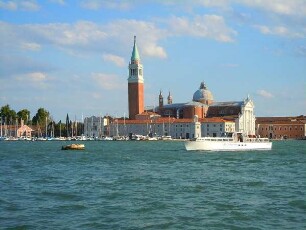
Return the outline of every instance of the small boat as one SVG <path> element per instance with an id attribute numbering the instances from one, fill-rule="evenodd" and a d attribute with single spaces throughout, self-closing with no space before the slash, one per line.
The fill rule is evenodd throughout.
<path id="1" fill-rule="evenodd" d="M 62 146 L 62 150 L 83 150 L 85 149 L 85 145 L 83 144 L 72 144 L 70 145 Z"/>
<path id="2" fill-rule="evenodd" d="M 258 150 L 272 150 L 272 142 L 270 142 L 268 138 L 249 137 L 241 133 L 233 133 L 225 137 L 199 137 L 185 142 L 185 147 L 187 151 L 197 150 L 208 151 L 237 151 Z"/>

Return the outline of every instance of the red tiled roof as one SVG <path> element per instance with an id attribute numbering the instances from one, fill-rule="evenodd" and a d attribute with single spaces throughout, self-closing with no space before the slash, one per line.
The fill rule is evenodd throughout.
<path id="1" fill-rule="evenodd" d="M 114 123 L 123 124 L 143 124 L 152 123 L 156 124 L 169 123 L 193 123 L 193 119 L 183 118 L 185 119 L 178 119 L 171 117 L 170 118 L 164 117 L 160 117 L 156 119 L 138 120 L 125 120 L 121 119 L 119 120 L 115 120 Z M 203 118 L 199 119 L 199 122 L 206 123 L 217 123 L 230 122 L 234 122 L 231 120 L 229 120 L 217 117 L 212 117 L 214 118 Z"/>

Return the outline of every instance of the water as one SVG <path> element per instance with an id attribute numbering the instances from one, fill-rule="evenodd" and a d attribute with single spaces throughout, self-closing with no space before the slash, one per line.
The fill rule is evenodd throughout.
<path id="1" fill-rule="evenodd" d="M 0 228 L 8 229 L 306 229 L 306 141 L 291 141 L 273 142 L 273 151 L 231 152 L 222 152 L 206 153 L 185 151 L 183 142 L 85 142 L 86 151 L 60 151 L 61 145 L 68 144 L 63 142 L 7 142 L 1 141 L 0 149 Z"/>

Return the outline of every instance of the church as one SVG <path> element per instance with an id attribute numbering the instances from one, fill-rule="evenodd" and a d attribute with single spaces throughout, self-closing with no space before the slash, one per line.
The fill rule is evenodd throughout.
<path id="1" fill-rule="evenodd" d="M 142 132 L 146 135 L 152 132 L 152 124 L 174 123 L 184 123 L 185 127 L 188 127 L 188 133 L 181 129 L 181 133 L 174 135 L 169 133 L 169 129 L 167 134 L 175 137 L 186 138 L 190 138 L 196 136 L 194 130 L 190 130 L 190 127 L 194 127 L 195 122 L 201 122 L 202 135 L 209 135 L 209 123 L 214 123 L 214 127 L 222 127 L 211 134 L 214 136 L 220 136 L 222 132 L 234 131 L 243 132 L 249 135 L 255 135 L 255 127 L 254 104 L 248 95 L 246 99 L 239 101 L 215 102 L 213 95 L 206 84 L 202 82 L 197 90 L 193 94 L 192 101 L 177 103 L 173 103 L 173 99 L 169 91 L 167 98 L 167 103 L 164 103 L 164 99 L 161 90 L 158 96 L 158 107 L 145 107 L 144 102 L 144 77 L 143 68 L 136 42 L 136 36 L 134 36 L 134 41 L 132 53 L 128 68 L 129 69 L 128 84 L 128 97 L 129 119 L 124 121 L 117 120 L 117 130 L 120 129 L 122 134 L 128 125 L 130 132 L 134 131 L 133 124 L 138 126 L 137 130 Z M 166 133 L 160 130 L 162 136 Z M 123 124 L 125 127 L 118 127 Z M 139 128 L 142 124 L 145 127 Z M 182 124 L 180 127 L 183 128 Z"/>

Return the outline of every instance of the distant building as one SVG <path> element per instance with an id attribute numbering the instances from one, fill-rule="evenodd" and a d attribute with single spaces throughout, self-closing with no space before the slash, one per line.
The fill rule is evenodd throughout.
<path id="1" fill-rule="evenodd" d="M 19 126 L 18 124 L 14 125 L 1 125 L 0 136 L 7 137 L 11 137 L 20 138 L 24 137 L 25 138 L 31 138 L 33 135 L 34 130 L 33 127 L 29 127 L 28 125 L 24 125 L 23 123 Z"/>
<path id="2" fill-rule="evenodd" d="M 34 130 L 28 126 L 27 125 L 23 125 L 17 129 L 17 136 L 18 138 L 21 137 L 31 138 L 32 137 L 32 133 Z"/>
<path id="3" fill-rule="evenodd" d="M 119 120 L 116 129 L 118 133 L 135 132 L 136 134 L 145 133 L 149 133 L 151 125 L 153 119 L 159 133 L 163 133 L 160 126 L 167 119 L 175 120 L 176 125 L 181 126 L 182 132 L 171 130 L 171 136 L 183 138 L 190 138 L 194 133 L 188 130 L 195 116 L 202 123 L 201 119 L 210 118 L 218 118 L 226 120 L 228 123 L 224 121 L 218 121 L 218 128 L 215 126 L 203 126 L 202 135 L 209 135 L 218 136 L 222 128 L 222 131 L 228 130 L 243 132 L 249 135 L 255 135 L 255 127 L 254 104 L 252 100 L 248 97 L 244 101 L 215 102 L 213 95 L 204 82 L 201 83 L 199 88 L 193 93 L 192 101 L 184 103 L 173 103 L 173 98 L 169 92 L 167 99 L 167 104 L 164 104 L 164 99 L 161 90 L 158 96 L 158 106 L 144 110 L 144 89 L 143 66 L 141 63 L 136 42 L 136 37 L 134 37 L 134 42 L 131 60 L 129 64 L 128 93 L 129 120 L 125 121 L 125 127 L 122 131 Z M 144 123 L 148 123 L 147 128 Z M 235 124 L 234 130 L 232 125 Z"/>
<path id="4" fill-rule="evenodd" d="M 304 116 L 300 116 L 296 117 L 257 117 L 256 120 L 256 135 L 258 135 L 262 137 L 266 137 L 272 139 L 305 139 L 306 137 L 306 117 Z"/>
<path id="5" fill-rule="evenodd" d="M 233 132 L 235 129 L 235 122 L 222 119 L 223 118 L 206 118 L 198 119 L 196 115 L 193 119 L 178 119 L 171 117 L 153 117 L 149 119 L 130 120 L 116 119 L 110 124 L 110 136 L 127 136 L 132 133 L 147 136 L 170 136 L 177 139 L 186 139 L 198 137 L 198 133 L 202 136 L 214 136 L 219 137 L 226 132 Z M 197 130 L 197 122 L 200 130 Z"/>
<path id="6" fill-rule="evenodd" d="M 88 137 L 98 138 L 109 134 L 107 128 L 109 124 L 109 122 L 108 118 L 103 117 L 99 116 L 92 116 L 90 117 L 86 117 L 84 120 L 84 135 Z"/>
<path id="7" fill-rule="evenodd" d="M 207 117 L 221 117 L 229 119 L 231 119 L 236 122 L 235 123 L 235 131 L 239 132 L 243 132 L 249 135 L 255 135 L 255 121 L 256 119 L 254 113 L 254 104 L 252 100 L 248 96 L 244 101 L 224 102 L 216 102 L 209 106 L 209 108 L 207 112 Z"/>

